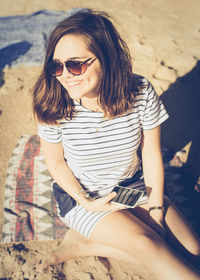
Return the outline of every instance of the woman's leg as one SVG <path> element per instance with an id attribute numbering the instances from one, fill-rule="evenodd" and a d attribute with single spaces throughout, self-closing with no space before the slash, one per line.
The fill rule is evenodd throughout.
<path id="1" fill-rule="evenodd" d="M 121 250 L 117 249 L 101 243 L 92 241 L 85 238 L 79 234 L 72 230 L 69 230 L 60 246 L 48 257 L 47 261 L 45 266 L 61 262 L 66 261 L 72 258 L 82 256 L 97 256 L 115 258 L 127 261 L 128 262 L 134 262 L 136 261 L 134 257 Z M 170 204 L 169 200 L 165 200 L 166 214 L 166 222 L 169 228 L 171 228 L 176 237 L 180 242 L 184 243 L 185 247 L 194 254 L 198 254 L 199 246 L 198 239 L 196 235 L 190 227 L 184 220 L 179 212 L 178 213 L 176 207 Z M 152 224 L 149 218 L 148 212 L 143 208 L 148 208 L 145 204 L 143 207 L 138 207 L 133 210 L 134 214 L 142 220 L 147 224 Z M 185 235 L 183 232 L 186 232 L 186 237 Z M 175 229 L 177 225 L 178 229 Z"/>
<path id="2" fill-rule="evenodd" d="M 176 206 L 169 201 L 169 199 L 166 199 L 165 201 L 167 212 L 166 210 L 165 222 L 170 236 L 177 244 L 176 240 L 177 241 L 189 252 L 195 256 L 200 256 L 200 240 L 198 236 L 192 227 L 184 217 L 182 213 L 178 210 Z"/>
<path id="3" fill-rule="evenodd" d="M 180 250 L 180 253 L 186 255 L 187 258 L 193 262 L 195 261 L 195 255 L 199 260 L 200 256 L 200 244 L 199 239 L 197 235 L 191 227 L 189 223 L 185 220 L 183 216 L 175 206 L 171 202 L 168 198 L 165 198 L 165 225 L 167 232 L 171 242 L 174 249 Z M 135 259 L 128 254 L 117 249 L 104 245 L 100 243 L 90 241 L 82 236 L 78 233 L 73 230 L 69 230 L 66 235 L 60 247 L 55 252 L 57 256 L 61 255 L 61 262 L 73 257 L 84 256 L 96 256 L 109 257 L 113 258 L 122 259 L 122 258 L 126 261 L 135 261 Z M 146 204 L 142 207 L 138 207 L 133 209 L 132 213 L 146 224 L 153 228 L 154 228 L 154 222 L 150 218 L 148 212 L 145 208 L 149 209 Z M 70 253 L 59 254 L 64 251 L 67 252 L 66 248 L 70 246 L 70 244 L 74 244 L 74 248 L 70 247 L 71 255 L 74 250 L 77 253 L 73 256 L 68 254 Z M 188 257 L 186 250 L 194 256 L 193 259 L 188 253 Z M 61 249 L 65 247 L 65 251 Z"/>
<path id="4" fill-rule="evenodd" d="M 107 245 L 125 252 L 135 258 L 142 263 L 154 274 L 157 279 L 168 280 L 168 279 L 195 280 L 200 279 L 200 274 L 193 268 L 184 262 L 173 250 L 168 247 L 162 238 L 146 225 L 127 211 L 120 211 L 111 213 L 105 217 L 95 226 L 90 235 L 90 240 Z"/>
<path id="5" fill-rule="evenodd" d="M 196 233 L 191 226 L 186 220 L 181 212 L 177 208 L 169 199 L 165 197 L 164 201 L 165 211 L 165 227 L 167 234 L 168 239 L 174 248 L 180 250 L 180 253 L 193 260 L 200 257 L 200 242 L 199 238 Z M 132 210 L 133 214 L 140 219 L 145 223 L 154 229 L 154 221 L 150 218 L 147 210 L 149 206 L 145 205 L 144 206 L 138 207 Z M 191 257 L 194 256 L 194 258 Z"/>
<path id="6" fill-rule="evenodd" d="M 119 260 L 123 260 L 127 262 L 138 262 L 135 258 L 120 250 L 100 243 L 89 240 L 72 229 L 69 229 L 66 234 L 63 240 L 59 246 L 59 247 L 50 254 L 42 265 L 41 267 L 45 268 L 46 267 L 50 265 L 54 265 L 58 263 L 64 262 L 77 257 L 90 256 L 97 256 L 101 257 L 114 258 Z"/>

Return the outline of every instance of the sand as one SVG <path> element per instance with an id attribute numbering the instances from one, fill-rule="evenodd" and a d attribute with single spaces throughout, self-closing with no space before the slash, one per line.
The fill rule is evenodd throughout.
<path id="1" fill-rule="evenodd" d="M 34 1 L 24 0 L 6 1 L 0 0 L 0 16 L 27 14 L 43 9 L 58 10 L 67 10 L 74 7 L 86 7 L 98 10 L 104 10 L 112 15 L 117 26 L 130 47 L 134 63 L 134 71 L 148 78 L 153 83 L 159 95 L 164 91 L 180 77 L 191 71 L 200 57 L 199 47 L 200 43 L 200 4 L 199 0 L 156 0 L 152 1 L 144 0 L 115 0 L 111 1 L 107 0 L 96 1 L 90 0 L 52 0 Z M 0 277 L 13 277 L 13 279 L 66 279 L 79 279 L 83 280 L 90 279 L 112 279 L 116 280 L 131 279 L 153 279 L 143 266 L 138 264 L 129 264 L 95 257 L 79 258 L 54 268 L 45 275 L 36 275 L 32 265 L 36 259 L 57 246 L 59 241 L 52 242 L 26 242 L 25 247 L 13 247 L 13 244 L 0 244 Z M 0 232 L 3 224 L 3 198 L 6 173 L 9 158 L 21 134 L 36 134 L 36 126 L 31 109 L 31 90 L 40 70 L 40 67 L 22 65 L 18 67 L 6 68 L 0 74 L 0 84 L 4 83 L 0 88 L 0 125 L 1 129 L 0 140 L 0 168 L 1 172 L 0 183 L 1 188 L 0 203 Z M 22 248 L 21 253 L 17 249 Z"/>

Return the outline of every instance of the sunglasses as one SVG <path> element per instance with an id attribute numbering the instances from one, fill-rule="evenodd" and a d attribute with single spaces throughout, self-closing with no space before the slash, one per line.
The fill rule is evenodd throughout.
<path id="1" fill-rule="evenodd" d="M 54 60 L 48 63 L 47 68 L 49 73 L 53 76 L 60 76 L 62 75 L 64 70 L 64 65 L 67 69 L 69 73 L 70 72 L 71 74 L 76 76 L 84 74 L 87 70 L 88 67 L 93 63 L 96 58 L 97 57 L 91 57 L 84 61 L 82 61 L 68 60 L 64 62 L 59 62 L 61 61 Z M 90 60 L 90 64 L 89 62 Z"/>

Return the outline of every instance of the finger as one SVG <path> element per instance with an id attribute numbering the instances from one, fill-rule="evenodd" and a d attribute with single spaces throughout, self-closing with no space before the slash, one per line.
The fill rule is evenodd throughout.
<path id="1" fill-rule="evenodd" d="M 108 202 L 113 199 L 116 195 L 116 192 L 111 192 L 111 193 L 104 197 L 98 199 L 98 201 L 104 204 Z"/>
<path id="2" fill-rule="evenodd" d="M 129 208 L 125 205 L 124 205 L 117 203 L 112 203 L 111 201 L 112 209 L 113 210 L 121 210 Z"/>

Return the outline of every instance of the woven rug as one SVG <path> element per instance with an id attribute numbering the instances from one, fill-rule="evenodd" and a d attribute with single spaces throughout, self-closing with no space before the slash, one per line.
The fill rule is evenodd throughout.
<path id="1" fill-rule="evenodd" d="M 16 147 L 13 152 L 9 162 L 5 187 L 4 216 L 4 222 L 1 243 L 13 242 L 33 240 L 51 240 L 61 238 L 63 237 L 66 231 L 66 227 L 57 215 L 56 208 L 56 203 L 52 195 L 51 182 L 51 178 L 47 170 L 42 153 L 40 149 L 40 144 L 39 137 L 35 135 L 22 135 L 18 142 Z"/>

